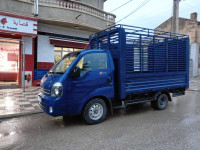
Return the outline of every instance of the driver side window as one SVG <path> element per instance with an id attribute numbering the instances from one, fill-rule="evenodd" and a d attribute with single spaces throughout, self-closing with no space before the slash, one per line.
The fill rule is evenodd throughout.
<path id="1" fill-rule="evenodd" d="M 107 57 L 106 53 L 89 53 L 91 54 L 86 54 L 78 63 L 76 66 L 76 67 L 80 68 L 80 77 L 87 73 L 89 71 L 97 70 L 102 69 L 107 69 Z"/>

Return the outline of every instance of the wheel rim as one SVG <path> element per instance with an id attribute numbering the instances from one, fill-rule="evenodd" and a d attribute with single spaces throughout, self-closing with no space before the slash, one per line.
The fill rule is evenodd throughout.
<path id="1" fill-rule="evenodd" d="M 165 95 L 161 95 L 159 99 L 161 99 L 159 101 L 161 106 L 165 106 L 168 100 L 167 96 Z"/>
<path id="2" fill-rule="evenodd" d="M 89 110 L 89 117 L 93 120 L 97 120 L 101 118 L 103 114 L 103 106 L 101 104 L 97 103 L 96 103 L 92 105 Z"/>

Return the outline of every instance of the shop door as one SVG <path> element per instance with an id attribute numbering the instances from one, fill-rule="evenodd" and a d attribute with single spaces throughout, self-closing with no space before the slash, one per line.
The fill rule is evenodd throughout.
<path id="1" fill-rule="evenodd" d="M 16 40 L 0 39 L 0 89 L 13 88 L 18 88 L 19 80 L 18 82 L 19 70 L 19 52 L 20 46 L 19 41 Z"/>

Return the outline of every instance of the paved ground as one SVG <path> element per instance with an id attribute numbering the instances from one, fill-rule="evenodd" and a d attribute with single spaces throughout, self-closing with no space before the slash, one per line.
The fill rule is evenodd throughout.
<path id="1" fill-rule="evenodd" d="M 195 78 L 190 79 L 190 81 L 189 86 L 190 86 L 189 90 L 198 91 L 200 91 L 200 76 Z"/>
<path id="2" fill-rule="evenodd" d="M 0 81 L 0 90 L 3 89 L 14 89 L 18 88 L 18 83 L 16 82 L 8 82 Z"/>
<path id="3" fill-rule="evenodd" d="M 169 103 L 169 105 L 167 109 L 163 111 L 156 111 L 151 108 L 149 104 L 143 106 L 136 106 L 130 107 L 126 113 L 118 111 L 115 112 L 113 116 L 108 117 L 105 122 L 97 125 L 86 125 L 81 121 L 79 117 L 70 117 L 63 122 L 62 118 L 54 118 L 42 113 L 31 115 L 14 118 L 2 119 L 0 126 L 0 149 L 3 150 L 78 150 L 152 150 L 200 150 L 200 144 L 200 95 L 200 91 L 187 91 L 185 96 L 177 97 L 173 98 L 173 101 Z"/>
<path id="4" fill-rule="evenodd" d="M 0 118 L 11 117 L 28 114 L 33 113 L 41 112 L 37 104 L 37 96 L 39 89 L 39 87 L 32 87 L 24 90 L 26 91 L 24 93 L 23 90 L 19 88 L 15 89 L 4 89 L 0 90 Z"/>

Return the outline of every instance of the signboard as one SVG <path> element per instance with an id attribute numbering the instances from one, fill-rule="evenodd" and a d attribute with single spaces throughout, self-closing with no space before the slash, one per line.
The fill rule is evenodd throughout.
<path id="1" fill-rule="evenodd" d="M 32 71 L 25 71 L 25 87 L 31 87 L 32 85 Z"/>
<path id="2" fill-rule="evenodd" d="M 37 21 L 33 20 L 35 19 L 30 20 L 26 19 L 18 18 L 10 16 L 0 15 L 0 30 L 2 30 L 14 32 L 25 34 L 31 34 L 36 35 L 37 33 Z"/>

